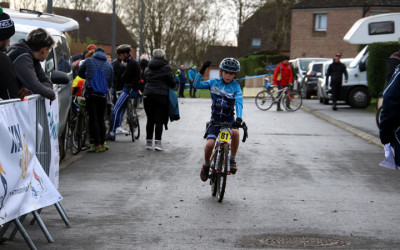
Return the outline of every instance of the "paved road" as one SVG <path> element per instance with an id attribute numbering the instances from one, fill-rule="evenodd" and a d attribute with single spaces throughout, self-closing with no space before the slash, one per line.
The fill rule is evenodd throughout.
<path id="1" fill-rule="evenodd" d="M 219 203 L 210 194 L 209 184 L 201 182 L 199 178 L 204 142 L 202 135 L 210 113 L 210 101 L 205 99 L 184 99 L 180 101 L 181 121 L 171 123 L 163 138 L 167 151 L 159 152 L 146 150 L 144 136 L 138 142 L 132 143 L 123 135 L 118 136 L 116 142 L 110 143 L 110 151 L 99 154 L 84 153 L 82 157 L 60 172 L 60 191 L 64 198 L 63 203 L 73 227 L 66 229 L 53 207 L 46 208 L 42 213 L 42 217 L 54 239 L 54 244 L 47 243 L 37 226 L 26 226 L 34 242 L 39 249 L 220 249 L 265 247 L 269 243 L 287 247 L 302 240 L 321 249 L 324 242 L 336 243 L 353 249 L 400 248 L 399 229 L 400 202 L 398 193 L 400 189 L 399 172 L 377 167 L 383 156 L 382 148 L 327 122 L 304 110 L 293 112 L 260 111 L 255 107 L 253 99 L 245 99 L 244 117 L 250 129 L 248 141 L 240 146 L 238 158 L 239 170 L 236 175 L 228 177 L 227 192 L 223 202 Z M 21 249 L 24 243 L 19 235 L 16 241 L 0 245 L 0 249 Z M 141 127 L 143 132 L 145 122 L 142 118 Z"/>

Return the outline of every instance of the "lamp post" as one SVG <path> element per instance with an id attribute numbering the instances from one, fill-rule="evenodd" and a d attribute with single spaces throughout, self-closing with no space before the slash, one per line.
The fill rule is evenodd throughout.
<path id="1" fill-rule="evenodd" d="M 47 3 L 47 11 L 48 13 L 52 13 L 52 9 L 53 1 L 52 0 L 48 0 Z"/>
<path id="2" fill-rule="evenodd" d="M 112 35 L 111 52 L 111 58 L 114 59 L 115 57 L 115 51 L 116 33 L 116 10 L 115 12 L 116 6 L 116 0 L 113 0 L 113 7 L 112 24 Z"/>
<path id="3" fill-rule="evenodd" d="M 141 0 L 141 6 L 140 23 L 140 38 L 139 57 L 140 59 L 140 56 L 143 52 L 144 48 L 143 47 L 143 34 L 144 18 L 144 0 Z"/>

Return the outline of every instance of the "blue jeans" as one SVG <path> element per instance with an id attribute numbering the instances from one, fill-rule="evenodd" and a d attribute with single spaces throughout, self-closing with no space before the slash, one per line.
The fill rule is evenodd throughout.
<path id="1" fill-rule="evenodd" d="M 126 108 L 127 106 L 128 97 L 135 98 L 138 94 L 136 91 L 130 88 L 123 88 L 122 92 L 121 93 L 118 98 L 113 110 L 112 121 L 112 127 L 111 132 L 115 133 L 116 128 L 121 126 Z"/>

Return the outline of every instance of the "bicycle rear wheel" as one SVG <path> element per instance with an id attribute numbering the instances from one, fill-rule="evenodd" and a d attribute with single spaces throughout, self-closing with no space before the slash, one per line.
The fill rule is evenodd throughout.
<path id="1" fill-rule="evenodd" d="M 229 154 L 228 149 L 228 145 L 224 144 L 222 149 L 221 150 L 221 154 L 218 168 L 217 179 L 217 194 L 218 202 L 222 202 L 224 196 L 226 185 L 227 178 L 228 164 L 228 159 L 229 161 L 228 154 Z"/>
<path id="2" fill-rule="evenodd" d="M 289 111 L 295 111 L 299 109 L 302 105 L 302 98 L 300 93 L 295 91 L 290 91 L 290 92 L 285 94 L 282 101 L 285 108 Z"/>
<path id="3" fill-rule="evenodd" d="M 268 110 L 272 107 L 274 100 L 270 93 L 267 91 L 265 90 L 258 93 L 255 99 L 256 106 L 261 110 L 265 111 Z"/>
<path id="4" fill-rule="evenodd" d="M 383 106 L 379 107 L 376 113 L 376 123 L 379 129 L 380 123 L 380 117 L 383 107 L 381 107 Z"/>
<path id="5" fill-rule="evenodd" d="M 134 120 L 135 120 L 135 125 L 134 136 L 136 140 L 139 139 L 140 135 L 140 128 L 139 119 L 137 115 L 137 113 Z"/>

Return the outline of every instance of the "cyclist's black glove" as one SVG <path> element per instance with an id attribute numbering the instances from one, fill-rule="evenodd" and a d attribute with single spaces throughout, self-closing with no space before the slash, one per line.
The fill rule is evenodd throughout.
<path id="1" fill-rule="evenodd" d="M 204 62 L 202 67 L 199 72 L 200 74 L 204 75 L 205 72 L 208 67 L 210 67 L 211 63 L 210 61 L 205 61 L 207 62 Z"/>
<path id="2" fill-rule="evenodd" d="M 236 117 L 236 121 L 233 123 L 232 127 L 235 128 L 239 128 L 242 124 L 242 119 L 238 117 L 237 119 Z"/>

